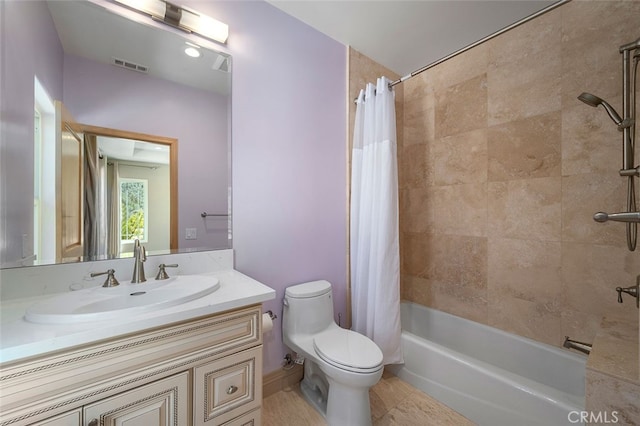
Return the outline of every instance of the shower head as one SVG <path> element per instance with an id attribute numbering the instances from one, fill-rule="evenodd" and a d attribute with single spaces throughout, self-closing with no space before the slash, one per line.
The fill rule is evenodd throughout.
<path id="1" fill-rule="evenodd" d="M 616 125 L 621 126 L 623 121 L 622 119 L 612 106 L 602 99 L 594 95 L 589 93 L 584 92 L 578 96 L 578 99 L 590 106 L 595 107 L 602 105 L 610 117 L 615 123 Z"/>
<path id="2" fill-rule="evenodd" d="M 602 103 L 603 101 L 602 99 L 596 96 L 586 92 L 582 92 L 578 97 L 578 99 L 590 106 L 595 107 L 596 107 Z"/>

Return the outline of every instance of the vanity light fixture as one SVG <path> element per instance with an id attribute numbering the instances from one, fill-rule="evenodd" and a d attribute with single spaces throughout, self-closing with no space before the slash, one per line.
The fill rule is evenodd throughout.
<path id="1" fill-rule="evenodd" d="M 151 18 L 187 32 L 196 34 L 223 44 L 227 41 L 229 31 L 228 25 L 217 20 L 186 7 L 179 6 L 163 0 L 115 0 L 115 1 L 135 10 L 151 16 Z"/>

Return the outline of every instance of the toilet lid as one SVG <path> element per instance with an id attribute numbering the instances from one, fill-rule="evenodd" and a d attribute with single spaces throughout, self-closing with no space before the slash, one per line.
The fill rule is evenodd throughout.
<path id="1" fill-rule="evenodd" d="M 325 332 L 320 333 L 314 337 L 314 348 L 317 354 L 324 360 L 341 368 L 358 371 L 365 370 L 378 369 L 382 364 L 383 356 L 381 351 L 375 343 L 365 336 L 349 330 L 343 329 L 333 329 Z"/>
<path id="2" fill-rule="evenodd" d="M 285 296 L 296 298 L 308 298 L 318 296 L 326 293 L 331 291 L 331 285 L 328 281 L 324 280 L 319 280 L 317 281 L 309 282 L 288 287 L 285 290 Z"/>

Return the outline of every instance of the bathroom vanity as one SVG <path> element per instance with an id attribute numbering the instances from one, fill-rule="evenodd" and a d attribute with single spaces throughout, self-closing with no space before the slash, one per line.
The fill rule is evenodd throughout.
<path id="1" fill-rule="evenodd" d="M 204 279 L 217 279 L 221 283 L 216 291 L 198 299 L 161 309 L 141 312 L 132 317 L 67 324 L 37 324 L 24 320 L 24 312 L 35 303 L 52 295 L 4 300 L 2 304 L 2 360 L 0 375 L 0 425 L 95 426 L 110 424 L 135 425 L 259 425 L 262 394 L 262 302 L 276 297 L 274 290 L 230 268 L 200 275 Z"/>

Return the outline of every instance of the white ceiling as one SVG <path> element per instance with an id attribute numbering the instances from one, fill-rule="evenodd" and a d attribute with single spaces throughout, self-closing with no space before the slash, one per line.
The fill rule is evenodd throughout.
<path id="1" fill-rule="evenodd" d="M 405 75 L 452 53 L 505 27 L 553 4 L 555 0 L 334 0 L 266 0 L 271 4 L 343 44 L 349 45 L 400 75 Z M 211 69 L 218 56 L 218 52 L 202 49 L 204 56 L 195 60 L 183 54 L 185 40 L 173 33 L 130 21 L 90 2 L 50 1 L 48 3 L 65 53 L 107 63 L 114 57 L 147 66 L 150 74 L 224 94 L 228 94 L 231 74 Z"/>
<path id="2" fill-rule="evenodd" d="M 148 67 L 148 74 L 185 85 L 226 95 L 230 93 L 230 73 L 214 69 L 213 66 L 221 55 L 215 51 L 201 47 L 202 56 L 198 58 L 190 58 L 184 52 L 186 39 L 173 32 L 161 30 L 150 25 L 144 25 L 118 15 L 100 6 L 87 1 L 63 1 L 49 0 L 48 5 L 61 43 L 65 53 L 90 59 L 101 63 L 110 64 L 113 57 Z"/>
<path id="3" fill-rule="evenodd" d="M 135 140 L 111 137 L 99 136 L 97 138 L 99 152 L 109 159 L 139 163 L 148 163 L 169 165 L 170 161 L 170 154 L 168 145 L 159 144 Z"/>
<path id="4" fill-rule="evenodd" d="M 396 0 L 351 1 L 347 0 L 266 0 L 271 4 L 343 44 L 348 45 L 402 76 L 432 63 L 551 5 L 557 1 L 533 0 L 425 0 L 418 1 Z"/>

